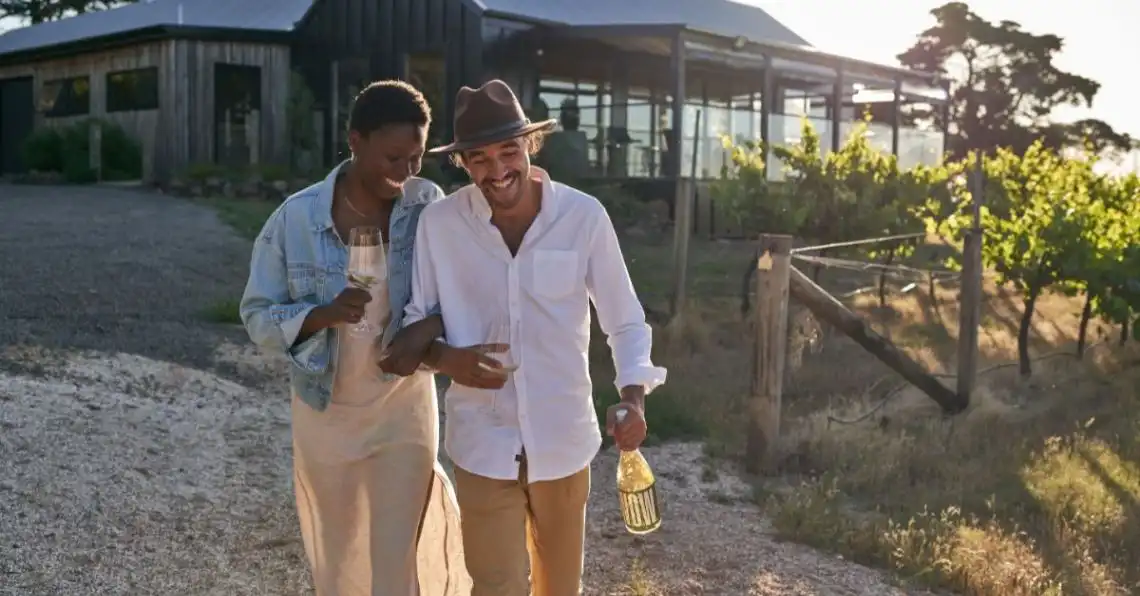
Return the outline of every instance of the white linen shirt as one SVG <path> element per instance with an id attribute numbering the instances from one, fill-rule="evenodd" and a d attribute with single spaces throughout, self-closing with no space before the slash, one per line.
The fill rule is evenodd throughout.
<path id="1" fill-rule="evenodd" d="M 454 464 L 473 474 L 507 481 L 519 477 L 519 456 L 525 449 L 529 482 L 566 478 L 587 466 L 601 446 L 601 434 L 593 405 L 588 353 L 591 323 L 589 303 L 593 302 L 614 357 L 617 387 L 642 384 L 648 393 L 665 381 L 666 370 L 651 364 L 651 332 L 629 276 L 611 220 L 598 199 L 562 184 L 552 183 L 544 170 L 531 168 L 542 184 L 541 210 L 513 258 L 499 232 L 490 222 L 491 210 L 480 190 L 472 184 L 424 209 L 417 230 L 412 278 L 412 298 L 407 307 L 405 325 L 423 319 L 432 306 L 439 304 L 448 343 L 457 347 L 488 343 L 493 326 L 509 326 L 511 355 L 519 366 L 499 392 L 451 384 L 445 395 L 446 426 L 445 447 Z"/>

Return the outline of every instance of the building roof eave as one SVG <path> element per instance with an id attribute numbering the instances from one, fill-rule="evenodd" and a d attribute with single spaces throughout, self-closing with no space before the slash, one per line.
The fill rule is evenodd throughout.
<path id="1" fill-rule="evenodd" d="M 102 35 L 40 47 L 18 50 L 0 55 L 0 66 L 6 66 L 38 62 L 115 49 L 128 46 L 165 40 L 180 39 L 207 41 L 249 42 L 270 45 L 290 45 L 293 40 L 293 32 L 274 30 L 262 30 L 213 27 L 169 25 L 155 25 L 132 30 Z"/>

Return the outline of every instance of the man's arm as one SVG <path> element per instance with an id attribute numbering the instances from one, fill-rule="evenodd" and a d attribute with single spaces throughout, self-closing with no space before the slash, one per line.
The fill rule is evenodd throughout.
<path id="1" fill-rule="evenodd" d="M 608 215 L 602 209 L 590 237 L 586 277 L 587 288 L 597 311 L 600 326 L 607 337 L 617 373 L 615 383 L 624 402 L 644 410 L 644 396 L 663 383 L 666 378 L 666 369 L 653 365 L 651 358 L 652 330 L 646 322 L 644 310 L 636 294 L 621 251 L 616 233 Z"/>

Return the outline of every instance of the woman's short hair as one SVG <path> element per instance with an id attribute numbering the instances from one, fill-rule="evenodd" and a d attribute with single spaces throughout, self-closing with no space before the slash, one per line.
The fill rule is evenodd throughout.
<path id="1" fill-rule="evenodd" d="M 377 131 L 387 126 L 409 124 L 424 127 L 431 126 L 431 108 L 423 94 L 414 87 L 405 82 L 396 80 L 384 80 L 371 83 L 357 94 L 349 115 L 348 129 L 366 135 Z"/>

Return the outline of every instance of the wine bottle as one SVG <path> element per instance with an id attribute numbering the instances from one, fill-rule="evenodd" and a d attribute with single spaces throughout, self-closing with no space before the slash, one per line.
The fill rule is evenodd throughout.
<path id="1" fill-rule="evenodd" d="M 622 450 L 620 454 L 617 470 L 617 485 L 619 496 L 619 508 L 627 530 L 633 534 L 648 534 L 658 529 L 662 523 L 660 505 L 657 495 L 654 475 L 645 458 L 639 450 L 627 451 Z M 617 424 L 622 424 L 629 411 L 625 409 L 617 411 L 616 420 Z"/>

